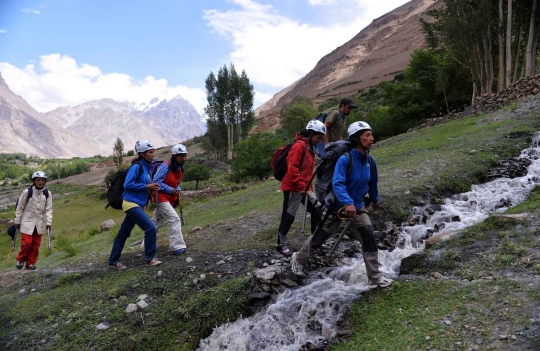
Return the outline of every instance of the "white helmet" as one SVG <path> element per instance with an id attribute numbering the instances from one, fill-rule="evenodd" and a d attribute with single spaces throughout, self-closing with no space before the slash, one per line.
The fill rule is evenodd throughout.
<path id="1" fill-rule="evenodd" d="M 138 153 L 145 152 L 152 149 L 155 149 L 153 145 L 150 141 L 146 140 L 140 140 L 136 142 L 135 147 L 135 152 Z"/>
<path id="2" fill-rule="evenodd" d="M 32 181 L 37 178 L 42 178 L 47 179 L 47 178 L 46 174 L 42 171 L 37 171 L 32 174 Z"/>
<path id="3" fill-rule="evenodd" d="M 182 154 L 186 154 L 188 153 L 187 150 L 186 146 L 185 146 L 182 144 L 177 144 L 172 147 L 171 152 L 172 155 Z"/>
<path id="4" fill-rule="evenodd" d="M 314 119 L 310 121 L 309 121 L 306 127 L 306 130 L 308 130 L 312 131 L 316 133 L 321 133 L 325 135 L 326 133 L 326 129 L 325 125 L 321 121 Z"/>
<path id="5" fill-rule="evenodd" d="M 353 123 L 348 127 L 347 133 L 349 138 L 354 134 L 362 130 L 372 130 L 372 129 L 368 123 L 362 121 L 358 121 Z"/>

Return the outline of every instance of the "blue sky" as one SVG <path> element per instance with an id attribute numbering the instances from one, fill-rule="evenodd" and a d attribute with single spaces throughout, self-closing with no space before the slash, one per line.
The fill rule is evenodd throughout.
<path id="1" fill-rule="evenodd" d="M 238 71 L 245 69 L 255 88 L 257 106 L 310 71 L 321 57 L 349 40 L 375 18 L 407 2 L 403 0 L 201 0 L 197 1 L 177 0 L 140 1 L 94 0 L 0 0 L 0 72 L 12 90 L 23 97 L 38 111 L 45 112 L 61 106 L 78 104 L 98 98 L 108 97 L 118 100 L 145 102 L 155 97 L 166 98 L 180 95 L 189 100 L 200 112 L 205 105 L 204 81 L 211 70 L 216 72 L 224 64 L 234 63 Z"/>

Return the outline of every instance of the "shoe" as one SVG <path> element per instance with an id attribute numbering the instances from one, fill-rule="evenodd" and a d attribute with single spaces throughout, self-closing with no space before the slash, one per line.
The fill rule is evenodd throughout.
<path id="1" fill-rule="evenodd" d="M 36 270 L 36 266 L 34 265 L 29 265 L 25 267 L 27 268 L 25 269 L 30 270 Z"/>
<path id="2" fill-rule="evenodd" d="M 389 279 L 385 277 L 382 277 L 375 281 L 371 281 L 371 279 L 369 283 L 369 287 L 370 289 L 377 288 L 385 288 L 390 286 L 395 282 L 391 279 Z"/>
<path id="3" fill-rule="evenodd" d="M 303 265 L 299 264 L 296 258 L 297 254 L 296 252 L 292 254 L 291 263 L 291 269 L 294 274 L 298 276 L 303 276 L 305 275 L 303 271 Z"/>
<path id="4" fill-rule="evenodd" d="M 291 257 L 293 253 L 291 249 L 286 245 L 282 245 L 284 246 L 276 246 L 276 251 L 280 253 L 284 256 L 287 257 Z"/>
<path id="5" fill-rule="evenodd" d="M 154 258 L 150 261 L 148 261 L 147 260 L 146 265 L 150 267 L 155 266 L 157 266 L 163 263 L 156 258 Z"/>
<path id="6" fill-rule="evenodd" d="M 173 255 L 178 256 L 183 254 L 186 250 L 185 248 L 181 248 L 183 249 L 179 249 L 175 251 L 170 251 L 170 254 Z"/>
<path id="7" fill-rule="evenodd" d="M 17 261 L 16 264 L 16 268 L 18 269 L 22 269 L 24 265 L 24 261 Z"/>
<path id="8" fill-rule="evenodd" d="M 118 263 L 112 264 L 108 264 L 108 268 L 114 270 L 124 270 L 128 268 L 122 264 L 119 261 Z"/>

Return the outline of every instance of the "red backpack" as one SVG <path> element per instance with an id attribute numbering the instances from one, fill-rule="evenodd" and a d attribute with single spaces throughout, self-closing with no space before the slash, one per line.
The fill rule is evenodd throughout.
<path id="1" fill-rule="evenodd" d="M 282 181 L 284 177 L 287 172 L 287 157 L 292 146 L 296 141 L 291 143 L 290 143 L 279 148 L 275 151 L 272 157 L 271 162 L 271 169 L 273 170 L 274 176 L 278 181 Z"/>

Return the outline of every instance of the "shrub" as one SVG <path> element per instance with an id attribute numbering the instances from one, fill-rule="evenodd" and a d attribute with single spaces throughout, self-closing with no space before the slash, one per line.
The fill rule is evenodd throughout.
<path id="1" fill-rule="evenodd" d="M 72 242 L 71 240 L 65 237 L 59 237 L 56 241 L 57 246 L 61 251 L 65 252 L 71 257 L 76 255 L 78 250 L 77 250 L 73 247 Z"/>
<path id="2" fill-rule="evenodd" d="M 235 145 L 236 158 L 233 163 L 232 167 L 233 171 L 233 179 L 239 181 L 246 178 L 255 177 L 262 179 L 271 173 L 271 169 L 270 164 L 272 156 L 276 149 L 285 144 L 284 140 L 280 137 L 274 134 L 268 133 L 257 133 L 252 135 L 245 140 Z"/>

